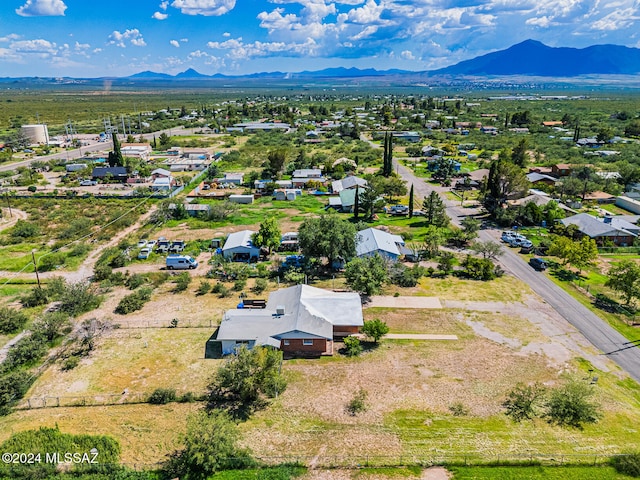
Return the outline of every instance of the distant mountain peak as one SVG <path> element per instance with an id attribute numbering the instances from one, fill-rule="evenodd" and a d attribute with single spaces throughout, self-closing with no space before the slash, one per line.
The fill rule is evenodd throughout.
<path id="1" fill-rule="evenodd" d="M 441 69 L 429 72 L 432 75 L 512 75 L 567 77 L 592 74 L 612 74 L 633 75 L 640 72 L 640 49 L 616 45 L 596 45 L 584 48 L 550 47 L 537 40 L 528 39 L 506 49 L 484 55 Z"/>

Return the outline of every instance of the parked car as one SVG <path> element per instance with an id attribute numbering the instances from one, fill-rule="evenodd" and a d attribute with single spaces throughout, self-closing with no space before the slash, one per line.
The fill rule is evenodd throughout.
<path id="1" fill-rule="evenodd" d="M 534 249 L 534 247 L 532 243 L 530 242 L 523 244 L 520 249 L 520 253 L 526 254 L 531 253 Z"/>
<path id="2" fill-rule="evenodd" d="M 167 253 L 169 249 L 170 245 L 170 242 L 166 240 L 159 240 L 157 244 L 156 251 L 158 253 Z"/>
<path id="3" fill-rule="evenodd" d="M 198 267 L 198 262 L 192 257 L 184 255 L 168 255 L 166 258 L 166 268 L 170 270 L 179 270 L 194 269 Z"/>
<path id="4" fill-rule="evenodd" d="M 508 243 L 509 241 L 510 240 L 514 238 L 514 232 L 507 231 L 503 231 L 501 235 L 501 240 Z"/>
<path id="5" fill-rule="evenodd" d="M 83 180 L 78 184 L 81 186 L 93 186 L 97 185 L 97 181 L 93 180 Z"/>
<path id="6" fill-rule="evenodd" d="M 139 259 L 148 259 L 151 252 L 151 249 L 147 247 L 145 247 L 141 249 L 137 257 Z"/>
<path id="7" fill-rule="evenodd" d="M 170 245 L 168 250 L 171 252 L 178 253 L 183 251 L 186 246 L 186 241 L 177 240 L 170 243 L 172 244 Z"/>
<path id="8" fill-rule="evenodd" d="M 537 257 L 535 257 L 530 259 L 529 263 L 535 270 L 540 271 L 547 269 L 548 265 L 546 261 L 544 259 Z"/>
<path id="9" fill-rule="evenodd" d="M 393 216 L 398 215 L 398 216 L 403 215 L 408 215 L 409 211 L 409 207 L 404 205 L 394 205 L 389 208 L 388 213 Z"/>
<path id="10" fill-rule="evenodd" d="M 151 249 L 153 249 L 156 245 L 157 244 L 156 240 L 148 240 L 146 246 L 149 247 Z"/>
<path id="11" fill-rule="evenodd" d="M 137 244 L 138 249 L 139 248 L 146 247 L 148 244 L 146 240 L 139 240 Z"/>

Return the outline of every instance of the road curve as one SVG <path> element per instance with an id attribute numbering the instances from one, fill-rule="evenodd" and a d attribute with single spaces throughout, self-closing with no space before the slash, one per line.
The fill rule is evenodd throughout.
<path id="1" fill-rule="evenodd" d="M 627 339 L 610 326 L 603 320 L 550 280 L 545 274 L 536 271 L 527 264 L 524 259 L 513 250 L 506 248 L 504 253 L 500 258 L 500 262 L 506 270 L 527 284 L 568 322 L 572 325 L 593 345 L 617 364 L 634 379 L 640 383 L 640 331 L 637 338 Z M 434 190 L 442 193 L 444 189 L 430 185 L 420 178 L 415 176 L 411 170 L 401 165 L 394 158 L 394 165 L 398 173 L 409 185 L 413 184 L 416 198 L 424 197 Z M 453 202 L 443 197 L 453 224 L 459 225 L 461 218 L 472 213 Z M 499 242 L 499 231 L 490 229 L 486 229 L 479 232 L 479 238 L 484 241 L 490 240 Z"/>

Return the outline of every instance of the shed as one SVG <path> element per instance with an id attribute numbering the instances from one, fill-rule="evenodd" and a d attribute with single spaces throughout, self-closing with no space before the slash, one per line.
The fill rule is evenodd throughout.
<path id="1" fill-rule="evenodd" d="M 244 230 L 237 232 L 231 233 L 228 237 L 222 249 L 222 253 L 224 258 L 234 261 L 241 261 L 248 262 L 259 259 L 260 254 L 260 248 L 254 245 L 252 239 L 253 235 L 257 232 L 249 230 Z"/>

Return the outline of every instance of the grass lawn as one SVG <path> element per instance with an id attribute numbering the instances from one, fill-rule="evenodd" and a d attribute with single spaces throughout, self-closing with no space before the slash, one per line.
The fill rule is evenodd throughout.
<path id="1" fill-rule="evenodd" d="M 604 466 L 590 467 L 582 466 L 545 467 L 539 466 L 530 466 L 526 467 L 452 467 L 448 469 L 453 473 L 453 480 L 557 480 L 617 480 L 630 479 L 631 477 L 617 473 L 612 467 Z"/>

